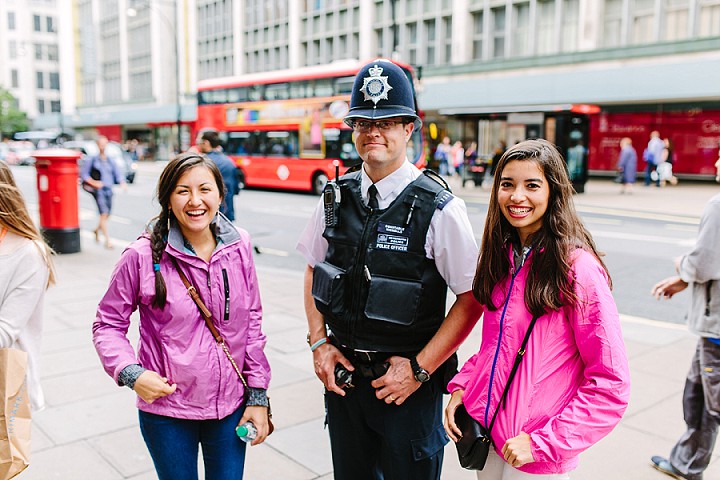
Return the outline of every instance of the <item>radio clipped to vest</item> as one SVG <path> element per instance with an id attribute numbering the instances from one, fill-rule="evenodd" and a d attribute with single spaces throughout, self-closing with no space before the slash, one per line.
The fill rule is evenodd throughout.
<path id="1" fill-rule="evenodd" d="M 337 182 L 339 175 L 339 165 L 336 164 L 335 180 L 328 181 L 323 190 L 323 201 L 325 225 L 326 227 L 337 227 L 339 223 L 338 213 L 338 209 L 341 199 L 341 194 L 339 186 Z"/>

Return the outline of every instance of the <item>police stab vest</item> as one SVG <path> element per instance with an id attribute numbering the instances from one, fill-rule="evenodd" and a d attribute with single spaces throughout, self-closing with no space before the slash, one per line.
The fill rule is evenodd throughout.
<path id="1" fill-rule="evenodd" d="M 360 350 L 395 352 L 417 352 L 423 348 L 438 330 L 445 317 L 447 285 L 439 273 L 433 260 L 426 257 L 425 246 L 427 233 L 435 210 L 441 209 L 455 197 L 438 183 L 423 174 L 406 187 L 387 209 L 373 211 L 362 202 L 359 171 L 340 177 L 338 183 L 341 194 L 341 201 L 337 211 L 338 226 L 327 226 L 323 235 L 329 243 L 325 261 L 316 265 L 314 270 L 312 291 L 315 303 L 335 337 L 345 346 Z"/>

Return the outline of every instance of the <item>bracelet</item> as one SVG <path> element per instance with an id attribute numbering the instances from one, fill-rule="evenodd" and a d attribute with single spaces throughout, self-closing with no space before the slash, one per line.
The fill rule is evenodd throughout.
<path id="1" fill-rule="evenodd" d="M 313 352 L 322 345 L 328 342 L 328 337 L 322 337 L 310 346 L 311 353 L 312 352 Z"/>

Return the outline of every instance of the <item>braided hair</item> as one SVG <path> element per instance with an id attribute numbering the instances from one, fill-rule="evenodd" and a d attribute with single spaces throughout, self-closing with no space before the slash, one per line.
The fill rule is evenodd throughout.
<path id="1" fill-rule="evenodd" d="M 174 216 L 170 208 L 170 199 L 181 177 L 190 169 L 201 166 L 210 170 L 216 182 L 221 200 L 225 195 L 225 186 L 220 172 L 215 163 L 204 155 L 193 153 L 184 153 L 169 162 L 161 174 L 158 182 L 156 196 L 161 207 L 161 212 L 151 220 L 148 228 L 150 235 L 153 265 L 159 266 L 166 247 L 170 227 L 170 223 Z M 161 309 L 165 307 L 167 298 L 167 291 L 165 282 L 159 267 L 154 267 L 155 281 L 155 296 L 152 303 L 154 307 Z"/>

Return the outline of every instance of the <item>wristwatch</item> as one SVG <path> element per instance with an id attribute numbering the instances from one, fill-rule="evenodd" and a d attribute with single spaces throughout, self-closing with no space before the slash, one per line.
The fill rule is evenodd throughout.
<path id="1" fill-rule="evenodd" d="M 419 383 L 424 383 L 430 380 L 430 376 L 429 372 L 420 366 L 415 356 L 410 358 L 410 364 L 415 378 Z"/>

